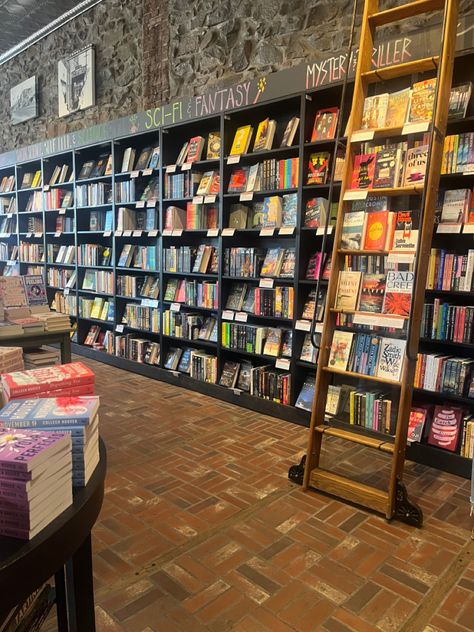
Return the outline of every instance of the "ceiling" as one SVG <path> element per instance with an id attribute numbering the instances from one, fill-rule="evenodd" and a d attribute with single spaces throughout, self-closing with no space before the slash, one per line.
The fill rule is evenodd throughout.
<path id="1" fill-rule="evenodd" d="M 4 54 L 18 44 L 72 9 L 77 9 L 79 5 L 90 4 L 81 0 L 0 0 L 0 22 L 1 26 L 0 49 L 0 55 Z"/>

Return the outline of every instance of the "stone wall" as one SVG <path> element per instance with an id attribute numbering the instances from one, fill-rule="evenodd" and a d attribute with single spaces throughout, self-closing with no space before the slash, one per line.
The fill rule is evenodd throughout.
<path id="1" fill-rule="evenodd" d="M 200 94 L 214 87 L 227 85 L 284 68 L 326 57 L 329 52 L 347 47 L 354 0 L 218 0 L 103 0 L 100 4 L 67 24 L 1 67 L 0 72 L 0 152 L 142 110 L 177 96 Z M 96 46 L 96 106 L 61 119 L 57 119 L 57 60 L 90 43 Z M 39 79 L 40 101 L 40 118 L 14 127 L 9 122 L 9 88 L 36 73 Z M 422 16 L 392 30 L 399 32 L 422 28 L 430 19 Z M 472 0 L 461 0 L 461 15 L 472 9 Z M 396 0 L 383 0 L 383 5 L 393 5 Z M 359 0 L 359 17 L 364 1 Z"/>

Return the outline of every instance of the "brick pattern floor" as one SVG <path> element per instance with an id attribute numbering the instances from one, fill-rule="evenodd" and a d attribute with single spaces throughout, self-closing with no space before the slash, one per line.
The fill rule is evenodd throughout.
<path id="1" fill-rule="evenodd" d="M 100 425 L 109 453 L 104 507 L 93 534 L 97 627 L 99 632 L 320 632 L 394 632 L 399 630 L 433 632 L 474 630 L 474 543 L 470 538 L 472 520 L 469 516 L 469 481 L 413 463 L 407 463 L 405 478 L 410 494 L 423 507 L 425 523 L 421 530 L 393 522 L 317 493 L 305 493 L 287 480 L 288 466 L 298 462 L 306 447 L 307 429 L 179 388 L 87 360 L 97 375 L 97 393 L 101 395 Z M 341 470 L 364 473 L 373 483 L 387 475 L 388 460 L 363 449 L 331 439 L 325 453 L 326 463 L 336 462 Z M 51 621 L 44 632 L 57 629 Z"/>

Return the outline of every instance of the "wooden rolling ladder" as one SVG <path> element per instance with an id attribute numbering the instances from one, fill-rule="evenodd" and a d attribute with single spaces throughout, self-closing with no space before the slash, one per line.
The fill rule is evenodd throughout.
<path id="1" fill-rule="evenodd" d="M 421 321 L 441 166 L 455 51 L 457 21 L 459 0 L 421 0 L 379 12 L 378 0 L 366 0 L 361 25 L 359 52 L 347 143 L 344 172 L 335 232 L 331 276 L 328 288 L 326 308 L 320 347 L 307 455 L 300 465 L 290 468 L 290 479 L 301 481 L 302 469 L 304 465 L 303 487 L 322 491 L 382 513 L 388 519 L 396 518 L 421 527 L 422 519 L 421 509 L 409 501 L 402 479 Z M 325 413 L 328 388 L 337 370 L 328 365 L 332 340 L 336 325 L 337 312 L 334 308 L 337 292 L 339 272 L 343 267 L 346 252 L 340 246 L 344 214 L 351 204 L 344 200 L 346 190 L 350 188 L 353 165 L 353 133 L 361 128 L 364 101 L 370 84 L 435 70 L 437 79 L 432 122 L 429 127 L 430 141 L 424 186 L 371 190 L 370 194 L 391 196 L 414 195 L 421 197 L 420 227 L 417 251 L 413 265 L 415 275 L 410 317 L 406 326 L 406 355 L 400 383 L 390 383 L 390 388 L 396 388 L 399 399 L 394 438 L 368 436 L 352 430 L 350 425 L 345 429 L 327 422 Z M 372 69 L 372 54 L 376 29 L 423 13 L 438 10 L 444 12 L 439 55 L 376 70 Z M 323 439 L 326 435 L 363 445 L 390 455 L 391 463 L 388 491 L 383 491 L 319 467 Z M 400 136 L 403 129 L 374 129 L 374 139 Z M 383 386 L 384 379 L 342 372 L 342 376 L 359 379 L 368 385 L 378 382 Z M 360 250 L 349 253 L 355 255 L 377 255 L 381 253 Z"/>

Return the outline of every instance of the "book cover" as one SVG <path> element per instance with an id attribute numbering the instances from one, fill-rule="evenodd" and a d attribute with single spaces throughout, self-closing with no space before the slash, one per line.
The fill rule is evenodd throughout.
<path id="1" fill-rule="evenodd" d="M 362 272 L 340 271 L 339 275 L 335 306 L 335 308 L 343 311 L 347 310 L 351 311 L 356 310 L 359 298 L 360 285 L 362 277 Z"/>
<path id="2" fill-rule="evenodd" d="M 316 252 L 312 253 L 308 262 L 305 278 L 308 279 L 316 279 L 318 278 L 322 261 L 322 252 Z"/>
<path id="3" fill-rule="evenodd" d="M 221 136 L 219 130 L 214 132 L 210 132 L 208 136 L 207 152 L 206 157 L 208 160 L 215 159 L 219 159 L 220 155 L 221 145 Z"/>
<path id="4" fill-rule="evenodd" d="M 219 381 L 219 385 L 229 388 L 234 388 L 237 382 L 240 366 L 239 362 L 226 361 L 222 370 L 221 376 Z"/>
<path id="5" fill-rule="evenodd" d="M 297 193 L 283 194 L 282 224 L 282 226 L 287 227 L 295 227 L 297 222 L 297 218 L 298 200 Z"/>
<path id="6" fill-rule="evenodd" d="M 385 127 L 386 118 L 389 100 L 389 93 L 383 93 L 383 94 L 366 97 L 364 101 L 361 129 L 373 129 Z"/>
<path id="7" fill-rule="evenodd" d="M 264 198 L 263 219 L 263 227 L 280 227 L 282 223 L 282 201 L 280 196 L 272 196 Z"/>
<path id="8" fill-rule="evenodd" d="M 351 181 L 351 189 L 360 189 L 362 190 L 371 189 L 373 186 L 375 171 L 375 159 L 376 155 L 373 153 L 368 154 L 359 154 L 354 157 L 354 163 Z"/>
<path id="9" fill-rule="evenodd" d="M 282 138 L 281 147 L 288 147 L 292 145 L 297 130 L 299 125 L 299 117 L 292 117 L 288 122 L 286 127 Z"/>
<path id="10" fill-rule="evenodd" d="M 24 286 L 28 304 L 30 306 L 44 305 L 47 306 L 48 302 L 45 284 L 42 275 L 24 275 L 22 278 Z"/>
<path id="11" fill-rule="evenodd" d="M 365 211 L 350 211 L 345 213 L 341 237 L 341 249 L 352 250 L 360 250 L 361 248 L 364 231 L 365 217 Z"/>
<path id="12" fill-rule="evenodd" d="M 419 147 L 412 148 L 407 151 L 404 175 L 403 182 L 403 186 L 408 186 L 411 184 L 421 184 L 424 182 L 427 163 L 428 150 L 429 148 L 427 144 Z"/>
<path id="13" fill-rule="evenodd" d="M 254 152 L 271 149 L 273 141 L 274 134 L 276 129 L 276 121 L 267 118 L 259 123 L 256 134 L 253 150 Z"/>
<path id="14" fill-rule="evenodd" d="M 97 413 L 99 406 L 99 396 L 80 396 L 76 397 L 63 397 L 40 399 L 11 400 L 0 412 L 0 422 L 10 428 L 38 428 L 60 426 L 86 426 L 93 420 Z"/>
<path id="15" fill-rule="evenodd" d="M 237 382 L 237 388 L 244 391 L 249 392 L 250 390 L 250 385 L 251 371 L 253 367 L 251 363 L 244 360 L 241 364 Z"/>
<path id="16" fill-rule="evenodd" d="M 328 388 L 327 395 L 325 412 L 327 415 L 334 416 L 336 415 L 339 409 L 339 405 L 341 394 L 341 386 L 333 385 L 329 385 Z"/>
<path id="17" fill-rule="evenodd" d="M 282 262 L 284 254 L 284 249 L 280 248 L 270 248 L 267 252 L 264 259 L 261 270 L 261 277 L 278 277 L 280 272 Z"/>
<path id="18" fill-rule="evenodd" d="M 314 364 L 316 363 L 318 354 L 318 349 L 314 347 L 311 341 L 311 337 L 308 332 L 305 336 L 302 346 L 300 357 L 300 360 Z M 315 334 L 319 337 L 320 337 L 320 334 Z"/>
<path id="19" fill-rule="evenodd" d="M 93 384 L 95 380 L 95 375 L 88 367 L 81 362 L 67 363 L 69 364 L 51 366 L 51 367 L 30 370 L 10 373 L 2 375 L 2 381 L 4 388 L 10 399 L 22 395 L 28 394 L 32 395 L 43 391 L 82 385 L 89 384 Z"/>
<path id="20" fill-rule="evenodd" d="M 208 195 L 212 182 L 214 174 L 214 171 L 208 171 L 203 174 L 196 192 L 197 195 Z"/>
<path id="21" fill-rule="evenodd" d="M 397 211 L 394 224 L 394 232 L 392 244 L 392 250 L 398 252 L 416 252 L 419 232 L 419 224 L 420 214 L 419 210 L 409 210 L 405 211 Z"/>
<path id="22" fill-rule="evenodd" d="M 440 220 L 442 223 L 461 224 L 465 222 L 467 218 L 471 195 L 471 191 L 468 189 L 455 189 L 445 191 Z"/>
<path id="23" fill-rule="evenodd" d="M 230 193 L 237 193 L 242 192 L 246 190 L 247 180 L 249 171 L 248 167 L 239 168 L 234 169 L 231 174 L 229 182 L 228 191 Z"/>
<path id="24" fill-rule="evenodd" d="M 250 141 L 252 135 L 253 129 L 251 125 L 247 125 L 245 126 L 239 127 L 236 131 L 232 145 L 230 155 L 238 155 L 247 153 L 248 148 Z"/>
<path id="25" fill-rule="evenodd" d="M 336 106 L 332 108 L 329 108 L 318 110 L 316 114 L 311 137 L 311 142 L 333 139 L 335 135 L 337 125 L 339 110 Z"/>
<path id="26" fill-rule="evenodd" d="M 58 432 L 48 432 L 48 433 L 32 430 L 0 429 L 0 468 L 10 468 L 14 470 L 29 472 L 33 470 L 35 466 L 51 457 L 62 450 L 67 450 L 71 440 L 69 434 Z"/>
<path id="27" fill-rule="evenodd" d="M 281 345 L 282 337 L 282 330 L 278 328 L 268 328 L 265 343 L 263 350 L 263 354 L 276 357 L 279 355 Z"/>
<path id="28" fill-rule="evenodd" d="M 327 152 L 321 152 L 319 153 L 314 153 L 310 154 L 308 165 L 307 183 L 308 185 L 319 184 L 326 184 L 328 176 L 330 154 Z"/>
<path id="29" fill-rule="evenodd" d="M 150 158 L 152 150 L 152 148 L 150 147 L 145 147 L 141 152 L 135 166 L 135 170 L 142 170 L 147 169 Z"/>
<path id="30" fill-rule="evenodd" d="M 295 252 L 295 248 L 285 248 L 284 253 L 279 274 L 279 278 L 285 278 L 290 279 L 294 277 L 295 263 L 296 257 Z"/>
<path id="31" fill-rule="evenodd" d="M 406 341 L 398 339 L 382 337 L 380 343 L 380 348 L 378 358 L 376 373 L 377 377 L 396 381 L 400 381 L 404 358 L 405 353 Z"/>
<path id="32" fill-rule="evenodd" d="M 383 251 L 389 239 L 389 211 L 374 211 L 366 214 L 365 223 L 364 245 L 362 249 L 374 251 Z"/>
<path id="33" fill-rule="evenodd" d="M 421 442 L 422 436 L 427 414 L 427 409 L 421 408 L 413 407 L 410 412 L 409 423 L 408 427 L 407 440 L 410 442 Z"/>
<path id="34" fill-rule="evenodd" d="M 470 100 L 472 91 L 472 82 L 467 82 L 451 89 L 448 114 L 448 119 L 453 120 L 465 118 Z"/>
<path id="35" fill-rule="evenodd" d="M 176 163 L 176 165 L 181 166 L 184 162 L 187 154 L 189 143 L 187 140 L 182 146 L 177 158 Z"/>
<path id="36" fill-rule="evenodd" d="M 376 156 L 373 186 L 374 189 L 383 188 L 391 188 L 398 187 L 399 183 L 400 170 L 401 150 L 393 148 L 394 149 L 383 149 L 377 152 Z"/>
<path id="37" fill-rule="evenodd" d="M 304 222 L 305 227 L 317 229 L 325 225 L 329 203 L 327 199 L 320 197 L 316 197 L 308 200 L 306 204 Z"/>
<path id="38" fill-rule="evenodd" d="M 358 309 L 363 312 L 380 313 L 382 312 L 385 291 L 386 283 L 386 278 L 384 274 L 368 273 L 364 273 L 361 286 L 359 305 Z"/>
<path id="39" fill-rule="evenodd" d="M 401 127 L 406 123 L 411 95 L 411 88 L 407 88 L 389 94 L 385 123 L 385 127 L 391 128 L 396 127 Z"/>
<path id="40" fill-rule="evenodd" d="M 432 422 L 429 431 L 428 440 L 428 444 L 454 452 L 457 450 L 460 434 L 461 424 L 463 413 L 461 408 L 450 406 L 444 404 L 435 406 Z"/>
<path id="41" fill-rule="evenodd" d="M 160 159 L 160 146 L 153 148 L 149 163 L 148 168 L 152 169 L 156 169 L 159 167 Z"/>
<path id="42" fill-rule="evenodd" d="M 182 354 L 178 364 L 177 371 L 184 373 L 189 374 L 190 368 L 191 352 L 194 350 L 188 347 L 182 350 Z"/>
<path id="43" fill-rule="evenodd" d="M 344 371 L 347 370 L 347 366 L 352 347 L 354 335 L 353 332 L 349 332 L 336 330 L 334 333 L 331 345 L 330 354 L 328 362 L 329 367 Z"/>
<path id="44" fill-rule="evenodd" d="M 436 84 L 436 77 L 418 82 L 413 84 L 411 99 L 409 118 L 409 122 L 418 122 L 431 121 L 433 113 L 434 99 Z"/>
<path id="45" fill-rule="evenodd" d="M 310 412 L 312 410 L 312 406 L 314 397 L 315 385 L 316 378 L 315 374 L 308 374 L 306 377 L 300 392 L 294 406 Z"/>
<path id="46" fill-rule="evenodd" d="M 191 138 L 188 145 L 186 162 L 189 163 L 200 161 L 205 142 L 205 139 L 201 136 L 197 136 L 192 138 Z"/>
<path id="47" fill-rule="evenodd" d="M 258 164 L 253 165 L 249 168 L 246 189 L 246 191 L 249 192 L 255 191 L 260 189 L 260 177 L 259 179 L 260 164 L 256 163 Z"/>
<path id="48" fill-rule="evenodd" d="M 410 271 L 398 271 L 388 270 L 386 278 L 386 286 L 383 304 L 383 313 L 404 316 L 409 316 L 413 291 L 414 277 L 414 273 Z"/>
<path id="49" fill-rule="evenodd" d="M 242 229 L 246 228 L 249 209 L 248 207 L 242 204 L 235 204 L 230 206 L 229 220 L 228 224 L 229 228 Z"/>

